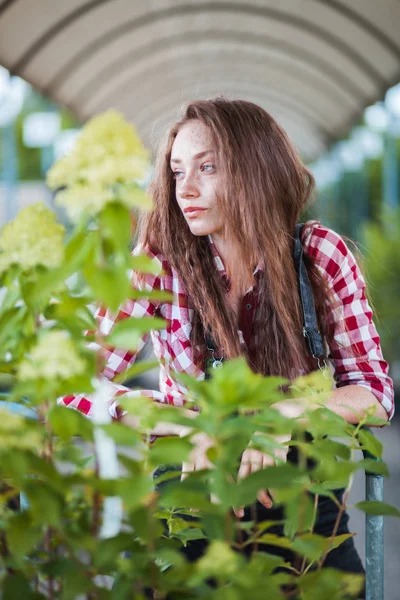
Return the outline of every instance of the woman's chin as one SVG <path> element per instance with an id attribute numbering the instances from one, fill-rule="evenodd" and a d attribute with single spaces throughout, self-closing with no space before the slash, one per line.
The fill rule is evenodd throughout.
<path id="1" fill-rule="evenodd" d="M 189 223 L 189 228 L 192 234 L 196 236 L 204 236 L 208 235 L 212 232 L 212 228 L 207 226 L 206 224 L 196 223 Z"/>

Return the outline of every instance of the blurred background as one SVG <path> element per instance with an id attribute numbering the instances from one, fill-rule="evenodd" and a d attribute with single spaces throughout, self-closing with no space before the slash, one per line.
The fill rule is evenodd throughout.
<path id="1" fill-rule="evenodd" d="M 23 206 L 42 200 L 57 211 L 51 194 L 45 184 L 45 174 L 53 162 L 71 149 L 83 123 L 90 117 L 113 106 L 133 122 L 147 147 L 154 152 L 157 142 L 187 100 L 223 94 L 228 97 L 248 99 L 266 108 L 284 127 L 317 181 L 316 199 L 305 218 L 317 218 L 358 243 L 384 351 L 398 392 L 400 385 L 400 42 L 400 2 L 396 0 L 228 0 L 209 2 L 197 0 L 68 0 L 0 0 L 0 227 L 12 219 Z M 400 419 L 395 415 L 392 426 L 376 433 L 383 442 L 391 479 L 385 482 L 385 499 L 398 506 L 397 491 L 400 481 Z M 398 520 L 386 517 L 385 578 L 387 600 L 397 600 L 396 577 L 400 561 L 396 550 L 400 532 Z M 357 534 L 356 543 L 362 555 L 364 550 L 364 527 L 362 513 L 353 512 L 352 525 Z M 355 482 L 352 500 L 364 498 L 362 475 Z M 157 385 L 154 371 L 143 385 Z"/>

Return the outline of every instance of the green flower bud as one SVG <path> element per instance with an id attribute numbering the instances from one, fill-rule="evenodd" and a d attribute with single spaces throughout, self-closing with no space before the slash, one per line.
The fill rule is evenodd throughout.
<path id="1" fill-rule="evenodd" d="M 63 262 L 64 252 L 63 241 L 65 230 L 63 226 L 56 222 L 56 215 L 41 202 L 27 207 L 20 211 L 14 220 L 4 226 L 0 233 L 0 273 L 13 264 L 18 264 L 26 270 L 38 265 L 42 265 L 50 269 L 58 267 Z"/>
<path id="2" fill-rule="evenodd" d="M 65 208 L 70 218 L 74 221 L 78 220 L 83 213 L 94 215 L 101 211 L 108 202 L 120 201 L 129 208 L 144 204 L 143 191 L 138 188 L 135 197 L 135 190 L 132 191 L 132 184 L 145 178 L 149 170 L 149 153 L 144 147 L 134 127 L 126 121 L 122 115 L 113 109 L 91 119 L 83 129 L 71 153 L 55 163 L 48 173 L 47 182 L 50 188 L 55 189 L 63 187 L 67 189 L 58 193 L 57 203 Z M 124 185 L 129 188 L 128 193 L 123 189 Z"/>
<path id="3" fill-rule="evenodd" d="M 50 331 L 43 335 L 39 342 L 31 351 L 29 355 L 20 363 L 19 370 L 19 377 L 21 380 L 44 379 L 54 379 L 59 378 L 65 380 L 85 373 L 87 366 L 85 360 L 81 358 L 72 340 L 67 332 L 63 331 Z"/>

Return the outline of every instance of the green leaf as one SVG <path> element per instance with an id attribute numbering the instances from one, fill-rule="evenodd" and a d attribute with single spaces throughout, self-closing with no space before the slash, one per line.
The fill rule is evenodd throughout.
<path id="1" fill-rule="evenodd" d="M 33 523 L 38 524 L 49 525 L 57 528 L 60 524 L 63 507 L 64 502 L 62 496 L 56 492 L 48 485 L 38 480 L 35 480 L 28 483 L 25 487 L 25 492 L 27 496 L 31 514 L 33 518 Z"/>
<path id="2" fill-rule="evenodd" d="M 51 408 L 48 414 L 50 424 L 55 434 L 64 440 L 67 440 L 74 436 L 79 436 L 88 441 L 93 441 L 93 425 L 83 414 L 78 411 L 65 407 L 56 405 Z"/>
<path id="3" fill-rule="evenodd" d="M 27 513 L 21 513 L 12 516 L 9 521 L 7 531 L 7 539 L 10 551 L 18 557 L 21 558 L 29 554 L 34 547 L 40 540 L 42 536 L 41 526 L 33 525 L 30 515 Z"/>
<path id="4" fill-rule="evenodd" d="M 77 394 L 88 394 L 93 393 L 92 379 L 95 375 L 95 361 L 90 359 L 87 363 L 87 370 L 85 374 L 70 378 L 70 379 L 53 381 L 52 387 L 55 391 L 55 396 L 65 396 Z M 86 358 L 95 359 L 95 354 L 90 355 L 85 357 Z"/>
<path id="5" fill-rule="evenodd" d="M 345 460 L 349 460 L 351 457 L 351 449 L 348 445 L 329 439 L 319 439 L 313 441 L 312 445 L 315 450 L 322 456 L 337 456 Z"/>
<path id="6" fill-rule="evenodd" d="M 308 491 L 316 495 L 318 495 L 330 498 L 333 502 L 337 501 L 337 499 L 335 495 L 329 490 L 331 489 L 326 489 L 323 484 L 317 483 L 318 484 L 313 484 L 308 487 Z"/>
<path id="7" fill-rule="evenodd" d="M 284 559 L 279 556 L 262 552 L 253 553 L 249 562 L 247 570 L 250 576 L 259 576 L 261 573 L 264 578 L 271 575 L 276 572 L 277 568 L 283 565 Z"/>
<path id="8" fill-rule="evenodd" d="M 143 318 L 137 318 L 131 317 L 117 322 L 113 328 L 109 336 L 106 336 L 105 343 L 118 348 L 130 350 L 136 350 L 139 341 L 143 335 L 151 330 L 165 328 L 166 322 L 165 320 L 157 317 Z"/>
<path id="9" fill-rule="evenodd" d="M 196 523 L 200 526 L 206 534 L 209 540 L 215 540 L 234 539 L 234 534 L 235 522 L 233 519 L 227 520 L 226 515 L 227 514 L 220 510 L 219 514 L 214 513 L 208 514 L 203 514 L 201 521 Z"/>
<path id="10" fill-rule="evenodd" d="M 161 273 L 161 262 L 157 259 L 153 259 L 146 255 L 131 255 L 129 262 L 131 268 L 138 272 L 151 274 L 158 275 Z"/>
<path id="11" fill-rule="evenodd" d="M 14 600 L 18 599 L 29 600 L 34 600 L 43 599 L 42 595 L 33 591 L 28 581 L 20 574 L 7 574 L 2 584 L 2 596 L 3 600 Z"/>
<path id="12" fill-rule="evenodd" d="M 202 531 L 202 530 L 196 527 L 187 528 L 187 521 L 186 524 L 186 528 L 182 528 L 177 532 L 172 532 L 184 543 L 185 547 L 188 541 L 193 541 L 203 539 L 207 539 L 207 537 Z"/>
<path id="13" fill-rule="evenodd" d="M 259 543 L 277 546 L 282 548 L 289 549 L 292 547 L 292 542 L 285 537 L 279 536 L 275 534 L 268 533 L 256 538 Z"/>
<path id="14" fill-rule="evenodd" d="M 114 246 L 123 255 L 127 255 L 129 252 L 129 247 L 131 239 L 131 220 L 129 210 L 119 202 L 111 202 L 106 205 L 99 215 L 100 225 L 100 230 L 102 237 L 107 238 L 113 247 Z"/>
<path id="15" fill-rule="evenodd" d="M 27 313 L 25 305 L 18 307 L 14 307 L 7 311 L 3 313 L 0 319 L 0 346 L 2 349 L 3 353 L 5 349 L 4 347 L 7 343 L 10 337 L 14 337 L 17 333 L 21 326 L 21 324 Z"/>
<path id="16" fill-rule="evenodd" d="M 313 478 L 321 481 L 324 488 L 327 489 L 332 489 L 346 487 L 352 474 L 358 469 L 357 464 L 350 461 L 346 462 L 345 461 L 341 462 L 337 461 L 333 459 L 323 459 L 319 465 L 313 470 Z"/>
<path id="17" fill-rule="evenodd" d="M 35 282 L 26 287 L 24 295 L 25 300 L 29 306 L 36 307 L 49 299 L 53 292 L 59 288 L 65 281 L 69 277 L 81 267 L 93 249 L 96 239 L 93 234 L 86 231 L 80 231 L 70 239 L 65 248 L 65 252 L 63 265 L 59 268 L 44 272 L 37 277 Z"/>
<path id="18" fill-rule="evenodd" d="M 167 520 L 169 521 L 167 522 L 169 534 L 172 535 L 179 533 L 179 532 L 188 528 L 188 522 L 185 520 L 179 517 L 173 517 Z"/>
<path id="19" fill-rule="evenodd" d="M 133 539 L 131 533 L 120 533 L 118 536 L 102 540 L 98 540 L 95 552 L 93 558 L 94 566 L 98 569 L 113 568 L 118 561 L 121 552 L 125 551 L 131 548 Z"/>
<path id="20" fill-rule="evenodd" d="M 143 361 L 136 363 L 126 370 L 120 373 L 113 378 L 113 382 L 118 383 L 123 383 L 126 381 L 137 377 L 143 373 L 148 371 L 159 367 L 159 363 L 158 359 L 153 361 Z"/>
<path id="21" fill-rule="evenodd" d="M 348 437 L 348 433 L 349 425 L 343 418 L 327 408 L 323 407 L 307 411 L 308 419 L 307 429 L 315 438 L 319 438 L 323 436 L 339 437 L 343 438 Z"/>
<path id="22" fill-rule="evenodd" d="M 125 425 L 120 422 L 117 422 L 104 425 L 101 427 L 107 435 L 113 439 L 117 444 L 124 446 L 136 446 L 140 442 L 142 438 L 138 432 L 133 430 L 130 426 Z"/>
<path id="23" fill-rule="evenodd" d="M 355 506 L 367 514 L 373 515 L 377 515 L 390 516 L 400 517 L 400 510 L 392 505 L 383 502 L 377 501 L 363 501 L 356 504 Z"/>
<path id="24" fill-rule="evenodd" d="M 242 563 L 238 554 L 225 542 L 221 540 L 213 540 L 207 547 L 205 553 L 196 563 L 196 571 L 198 575 L 208 576 L 216 576 L 230 579 L 237 569 Z"/>
<path id="25" fill-rule="evenodd" d="M 382 458 L 383 448 L 382 443 L 369 431 L 364 429 L 360 429 L 358 433 L 358 437 L 360 445 L 362 449 L 367 451 L 373 456 L 378 458 Z"/>
<path id="26" fill-rule="evenodd" d="M 128 295 L 129 298 L 134 299 L 146 298 L 150 301 L 161 301 L 170 302 L 173 298 L 173 294 L 167 291 L 161 290 L 154 290 L 150 292 L 145 290 L 139 290 L 135 288 L 131 288 L 131 289 Z"/>
<path id="27" fill-rule="evenodd" d="M 69 239 L 65 247 L 64 264 L 65 273 L 67 277 L 79 269 L 79 267 L 83 265 L 85 261 L 93 250 L 95 245 L 97 242 L 97 233 L 88 231 L 85 225 L 84 229 L 80 228 L 74 231 L 72 235 Z"/>
<path id="28" fill-rule="evenodd" d="M 13 447 L 7 451 L 1 450 L 0 472 L 5 480 L 7 478 L 12 478 L 13 485 L 20 489 L 23 485 L 29 466 L 26 453 L 20 450 L 16 453 Z"/>
<path id="29" fill-rule="evenodd" d="M 135 509 L 147 499 L 153 491 L 154 487 L 152 479 L 145 475 L 138 475 L 128 478 L 121 478 L 117 483 L 117 493 L 122 497 L 126 507 L 129 510 Z"/>
<path id="30" fill-rule="evenodd" d="M 216 506 L 211 504 L 207 488 L 202 481 L 195 477 L 199 473 L 195 473 L 182 482 L 170 482 L 160 490 L 160 505 L 167 507 L 175 507 L 191 509 L 198 509 L 208 513 L 213 513 L 217 514 L 221 511 Z"/>
<path id="31" fill-rule="evenodd" d="M 90 577 L 88 577 L 86 565 L 80 565 L 75 561 L 65 558 L 62 565 L 63 600 L 76 600 L 77 597 L 84 595 L 95 589 L 95 586 Z"/>
<path id="32" fill-rule="evenodd" d="M 315 519 L 315 512 L 313 503 L 309 496 L 303 493 L 299 498 L 288 501 L 284 508 L 286 520 L 284 526 L 284 534 L 290 538 L 293 537 L 296 533 L 311 529 L 313 527 Z"/>
<path id="33" fill-rule="evenodd" d="M 66 483 L 65 477 L 63 474 L 59 473 L 54 463 L 50 462 L 45 458 L 39 455 L 32 453 L 27 456 L 28 462 L 28 466 L 29 472 L 32 477 L 37 476 L 43 481 L 44 481 L 53 489 L 61 494 L 65 493 Z"/>
<path id="34" fill-rule="evenodd" d="M 86 280 L 96 296 L 96 299 L 115 312 L 119 307 L 129 296 L 131 288 L 131 284 L 127 269 L 123 266 L 117 268 L 108 266 L 101 268 L 95 264 L 86 266 L 84 270 Z"/>
<path id="35" fill-rule="evenodd" d="M 158 437 L 152 445 L 149 456 L 154 465 L 165 464 L 177 464 L 181 463 L 187 459 L 189 454 L 192 449 L 192 444 L 187 439 L 174 436 L 169 437 L 159 438 Z"/>
<path id="36" fill-rule="evenodd" d="M 293 549 L 300 554 L 305 557 L 310 561 L 313 562 L 321 558 L 324 553 L 326 546 L 326 538 L 315 534 L 308 533 L 297 537 L 293 540 L 292 545 Z"/>
<path id="37" fill-rule="evenodd" d="M 87 299 L 78 298 L 64 295 L 60 302 L 50 304 L 46 309 L 44 314 L 47 319 L 60 321 L 68 323 L 79 318 L 80 325 L 80 329 L 95 329 L 96 325 L 96 321 L 92 313 L 85 304 Z"/>
<path id="38" fill-rule="evenodd" d="M 336 549 L 338 547 L 348 539 L 352 537 L 356 534 L 350 533 L 348 534 L 343 534 L 336 536 L 335 536 L 332 541 L 331 538 L 325 538 L 326 540 L 327 548 L 330 548 L 330 550 Z"/>
<path id="39" fill-rule="evenodd" d="M 289 488 L 295 479 L 297 479 L 301 473 L 299 469 L 289 463 L 282 465 L 270 467 L 251 474 L 238 484 L 236 492 L 236 500 L 239 505 L 247 505 L 253 503 L 260 489 L 276 488 L 288 486 Z"/>
<path id="40" fill-rule="evenodd" d="M 141 542 L 153 543 L 155 537 L 162 537 L 165 533 L 165 528 L 161 522 L 153 517 L 149 510 L 144 506 L 137 506 L 135 510 L 130 512 L 128 516 L 129 524 L 132 528 L 136 536 L 140 537 Z M 134 558 L 134 562 L 137 557 L 141 556 L 141 552 L 136 551 Z"/>
<path id="41" fill-rule="evenodd" d="M 3 285 L 5 290 L 6 290 L 5 294 L 2 299 L 0 306 L 0 315 L 1 315 L 12 308 L 20 298 L 20 291 L 19 287 L 16 282 L 11 279 L 10 281 L 5 281 Z"/>
<path id="42" fill-rule="evenodd" d="M 297 583 L 300 589 L 300 596 L 301 600 L 321 600 L 321 598 L 331 598 L 335 600 L 346 598 L 357 598 L 363 586 L 364 580 L 364 575 L 360 574 L 342 572 L 332 568 L 325 568 L 315 571 L 311 571 L 297 579 Z"/>
<path id="43" fill-rule="evenodd" d="M 365 459 L 358 462 L 357 465 L 358 468 L 363 469 L 368 473 L 376 475 L 380 475 L 384 476 L 389 477 L 389 473 L 388 468 L 386 463 L 382 461 L 374 459 Z"/>

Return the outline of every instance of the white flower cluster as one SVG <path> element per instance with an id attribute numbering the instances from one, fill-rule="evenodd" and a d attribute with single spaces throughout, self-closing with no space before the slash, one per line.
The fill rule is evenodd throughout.
<path id="1" fill-rule="evenodd" d="M 13 264 L 18 264 L 26 270 L 38 265 L 42 265 L 50 269 L 58 267 L 62 263 L 64 255 L 64 249 L 63 242 L 65 231 L 64 227 L 56 222 L 56 215 L 42 203 L 37 203 L 21 210 L 14 220 L 4 226 L 0 233 L 0 273 Z"/>
<path id="2" fill-rule="evenodd" d="M 76 222 L 83 212 L 94 216 L 109 202 L 117 200 L 122 202 L 129 208 L 149 204 L 147 197 L 135 183 L 147 176 L 150 167 L 148 151 L 144 147 L 134 127 L 125 120 L 121 114 L 113 109 L 91 119 L 84 127 L 71 153 L 57 161 L 48 173 L 47 182 L 51 189 L 66 188 L 57 195 L 57 203 L 65 207 L 70 218 Z M 131 186 L 130 192 L 125 191 L 123 186 Z"/>
<path id="3" fill-rule="evenodd" d="M 39 342 L 31 351 L 29 355 L 20 363 L 19 370 L 19 377 L 21 380 L 44 379 L 54 379 L 59 378 L 65 380 L 85 373 L 86 367 L 85 361 L 80 357 L 76 348 L 72 340 L 66 331 L 51 331 L 42 336 Z"/>

